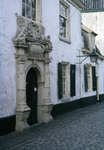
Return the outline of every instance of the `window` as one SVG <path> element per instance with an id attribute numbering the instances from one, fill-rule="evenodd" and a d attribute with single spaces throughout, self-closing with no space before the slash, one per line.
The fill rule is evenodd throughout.
<path id="1" fill-rule="evenodd" d="M 85 64 L 84 66 L 84 70 L 85 84 L 85 90 L 86 92 L 91 91 L 95 91 L 96 89 L 96 70 L 95 66 L 93 66 L 90 64 Z"/>
<path id="2" fill-rule="evenodd" d="M 65 62 L 61 62 L 63 63 L 58 63 L 58 94 L 60 99 L 66 97 L 68 97 L 69 93 L 69 83 L 68 85 L 69 81 L 69 71 L 68 73 L 69 67 L 68 68 L 69 64 L 70 63 Z"/>
<path id="3" fill-rule="evenodd" d="M 88 65 L 87 68 L 87 74 L 88 86 L 88 91 L 92 91 L 92 73 L 91 66 Z"/>
<path id="4" fill-rule="evenodd" d="M 93 50 L 95 46 L 95 38 L 97 35 L 97 34 L 85 26 L 83 25 L 81 25 L 82 29 L 82 33 L 84 41 L 84 46 L 83 51 L 84 49 L 86 53 L 87 51 L 85 50 L 88 50 L 93 51 Z"/>
<path id="5" fill-rule="evenodd" d="M 59 33 L 60 37 L 64 38 L 65 39 L 69 40 L 69 6 L 65 3 L 61 1 L 60 0 L 59 13 L 60 13 L 59 16 Z"/>
<path id="6" fill-rule="evenodd" d="M 63 96 L 67 95 L 66 94 L 66 79 L 67 81 L 66 72 L 66 65 L 62 64 L 62 88 Z"/>
<path id="7" fill-rule="evenodd" d="M 33 20 L 36 21 L 36 15 L 37 17 L 36 8 L 36 0 L 22 0 L 22 16 L 24 16 L 25 17 Z"/>

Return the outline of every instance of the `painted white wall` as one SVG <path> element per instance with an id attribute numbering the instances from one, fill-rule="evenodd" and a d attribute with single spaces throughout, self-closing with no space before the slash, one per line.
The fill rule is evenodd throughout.
<path id="1" fill-rule="evenodd" d="M 15 61 L 15 49 L 12 40 L 16 34 L 16 25 L 17 27 L 16 21 L 16 17 L 15 13 L 21 14 L 21 0 L 8 0 L 10 1 L 4 0 L 0 0 L 0 118 L 6 116 L 14 115 L 15 114 L 16 100 L 16 81 L 15 74 L 16 76 Z"/>
<path id="2" fill-rule="evenodd" d="M 101 52 L 103 56 L 104 54 L 104 12 L 91 12 L 89 13 L 82 13 L 81 15 L 82 19 L 82 23 L 86 26 L 92 30 L 96 33 L 98 34 L 96 38 L 96 42 L 95 40 L 97 47 L 98 45 L 98 47 Z"/>

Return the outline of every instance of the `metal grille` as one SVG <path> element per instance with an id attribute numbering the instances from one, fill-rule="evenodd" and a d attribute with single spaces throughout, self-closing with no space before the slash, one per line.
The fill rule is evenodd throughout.
<path id="1" fill-rule="evenodd" d="M 104 9 L 104 0 L 82 0 L 85 5 L 83 9 L 84 10 L 100 10 Z"/>

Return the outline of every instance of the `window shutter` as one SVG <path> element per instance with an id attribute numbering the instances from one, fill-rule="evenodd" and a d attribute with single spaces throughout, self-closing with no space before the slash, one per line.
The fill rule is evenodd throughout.
<path id="1" fill-rule="evenodd" d="M 97 90 L 96 89 L 96 70 L 95 66 L 92 66 L 92 80 L 93 84 L 92 82 L 93 86 L 93 91 Z"/>
<path id="2" fill-rule="evenodd" d="M 59 99 L 63 98 L 62 87 L 62 64 L 60 63 L 58 63 L 58 97 Z"/>
<path id="3" fill-rule="evenodd" d="M 85 87 L 85 92 L 89 91 L 88 90 L 88 86 L 87 73 L 87 67 L 88 66 L 84 65 L 84 75 Z"/>
<path id="4" fill-rule="evenodd" d="M 75 70 L 76 66 L 71 64 L 70 73 L 70 90 L 71 96 L 75 96 Z"/>

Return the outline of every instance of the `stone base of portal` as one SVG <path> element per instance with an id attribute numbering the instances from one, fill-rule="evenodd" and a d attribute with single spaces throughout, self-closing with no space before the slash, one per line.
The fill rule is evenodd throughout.
<path id="1" fill-rule="evenodd" d="M 16 110 L 16 125 L 15 130 L 17 131 L 21 131 L 21 132 L 30 128 L 31 127 L 27 124 L 27 120 L 29 116 L 30 112 L 30 108 L 27 108 L 23 110 Z"/>
<path id="2" fill-rule="evenodd" d="M 43 104 L 43 122 L 47 123 L 48 122 L 53 120 L 52 115 L 51 117 L 51 113 L 53 105 L 52 103 L 47 103 L 49 104 Z"/>

